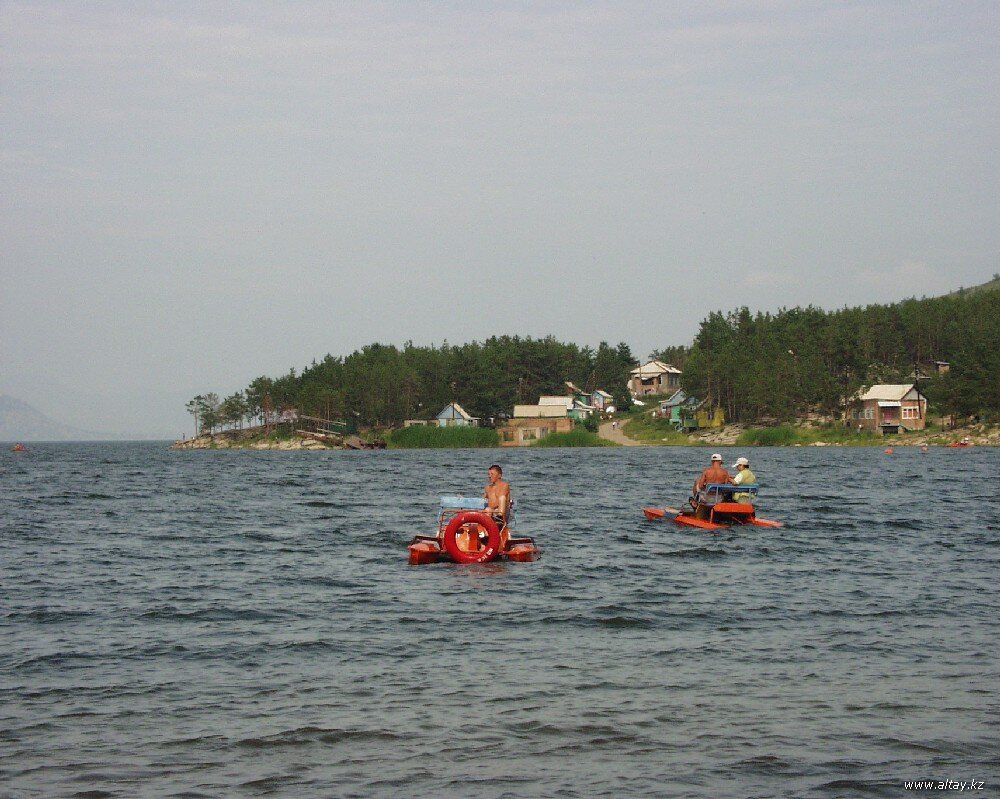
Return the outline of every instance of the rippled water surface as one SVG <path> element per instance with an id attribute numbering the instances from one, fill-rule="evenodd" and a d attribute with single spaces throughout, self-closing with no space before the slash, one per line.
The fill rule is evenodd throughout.
<path id="1" fill-rule="evenodd" d="M 170 451 L 162 444 L 34 444 L 29 453 L 0 452 L 0 797 L 645 797 L 649 796 L 782 797 L 903 796 L 905 779 L 984 780 L 979 796 L 998 795 L 998 576 L 997 450 L 785 449 L 723 450 L 727 464 L 747 453 L 762 485 L 761 515 L 786 521 L 785 529 L 744 528 L 712 535 L 642 518 L 642 504 L 680 504 L 710 452 L 686 448 L 510 451 L 328 452 Z M 518 533 L 534 535 L 545 552 L 537 563 L 409 567 L 405 547 L 414 532 L 432 532 L 438 494 L 479 493 L 492 460 L 502 462 L 518 503 Z"/>

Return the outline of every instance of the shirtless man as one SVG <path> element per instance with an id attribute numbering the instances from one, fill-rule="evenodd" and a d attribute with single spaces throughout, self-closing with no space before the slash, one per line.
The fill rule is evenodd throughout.
<path id="1" fill-rule="evenodd" d="M 728 472 L 722 465 L 722 456 L 719 454 L 713 454 L 711 458 L 711 466 L 703 471 L 693 486 L 692 495 L 690 502 L 691 506 L 696 506 L 699 493 L 709 484 L 728 484 L 733 482 L 732 478 Z"/>
<path id="2" fill-rule="evenodd" d="M 487 504 L 486 511 L 497 523 L 501 530 L 506 523 L 509 513 L 511 501 L 510 485 L 502 479 L 502 468 L 495 464 L 488 469 L 488 483 L 484 490 L 484 496 Z"/>

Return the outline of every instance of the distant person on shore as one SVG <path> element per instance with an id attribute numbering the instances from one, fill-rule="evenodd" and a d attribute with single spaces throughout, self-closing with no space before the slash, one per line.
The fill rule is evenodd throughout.
<path id="1" fill-rule="evenodd" d="M 502 479 L 502 469 L 499 465 L 495 464 L 488 469 L 488 483 L 484 490 L 484 497 L 486 501 L 486 511 L 501 529 L 507 524 L 511 502 L 510 485 Z"/>
<path id="2" fill-rule="evenodd" d="M 751 470 L 749 462 L 746 457 L 739 457 L 733 467 L 738 471 L 731 481 L 736 485 L 755 485 L 757 482 L 755 475 Z M 734 502 L 746 502 L 752 500 L 752 494 L 745 492 L 738 492 L 733 494 L 732 498 Z"/>
<path id="3" fill-rule="evenodd" d="M 721 454 L 716 453 L 711 456 L 711 466 L 705 469 L 694 483 L 691 500 L 692 506 L 696 506 L 699 495 L 704 489 L 706 485 L 713 484 L 731 484 L 733 480 L 731 476 L 722 464 L 723 460 Z"/>

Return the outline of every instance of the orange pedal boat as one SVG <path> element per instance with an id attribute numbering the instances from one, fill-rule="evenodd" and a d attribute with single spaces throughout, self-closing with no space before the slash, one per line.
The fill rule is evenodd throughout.
<path id="1" fill-rule="evenodd" d="M 485 500 L 450 496 L 441 498 L 437 535 L 416 535 L 408 546 L 410 565 L 422 565 L 443 561 L 464 564 L 486 563 L 500 559 L 525 562 L 537 560 L 541 552 L 531 537 L 516 537 L 511 528 L 513 521 L 513 507 L 509 512 L 507 521 L 500 525 L 485 511 Z"/>
<path id="2" fill-rule="evenodd" d="M 759 490 L 756 486 L 739 486 L 731 484 L 708 484 L 699 495 L 696 507 L 682 510 L 675 508 L 643 508 L 643 512 L 648 520 L 658 520 L 672 514 L 674 522 L 683 525 L 708 530 L 717 530 L 739 525 L 749 525 L 772 528 L 779 528 L 783 526 L 781 522 L 757 517 L 753 502 Z M 734 494 L 740 495 L 741 502 L 731 501 Z M 742 501 L 745 495 L 748 501 Z"/>

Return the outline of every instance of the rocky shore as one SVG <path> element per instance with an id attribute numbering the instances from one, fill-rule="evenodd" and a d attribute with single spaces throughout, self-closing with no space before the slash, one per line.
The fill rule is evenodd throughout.
<path id="1" fill-rule="evenodd" d="M 268 450 L 316 450 L 339 449 L 344 448 L 342 443 L 326 442 L 313 438 L 299 437 L 275 439 L 262 438 L 250 439 L 242 439 L 233 437 L 226 434 L 206 435 L 174 442 L 170 449 L 245 449 Z"/>
<path id="2" fill-rule="evenodd" d="M 937 430 L 923 431 L 886 436 L 867 446 L 881 446 L 890 444 L 894 447 L 917 446 L 944 446 L 952 442 L 957 442 L 967 438 L 970 444 L 976 446 L 1000 446 L 1000 426 L 990 425 L 974 425 L 945 431 Z M 742 425 L 734 424 L 715 430 L 706 431 L 690 435 L 693 444 L 728 446 L 734 446 L 745 429 Z M 838 446 L 849 446 L 841 442 L 825 442 L 821 440 L 807 444 L 794 444 L 790 446 L 811 446 L 815 447 Z"/>
<path id="3" fill-rule="evenodd" d="M 239 430 L 229 430 L 175 441 L 170 449 L 245 449 L 268 450 L 315 450 L 338 449 L 367 449 L 384 447 L 384 442 L 371 443 L 354 434 L 345 436 L 298 430 L 292 430 L 287 427 L 266 429 L 261 426 Z"/>

